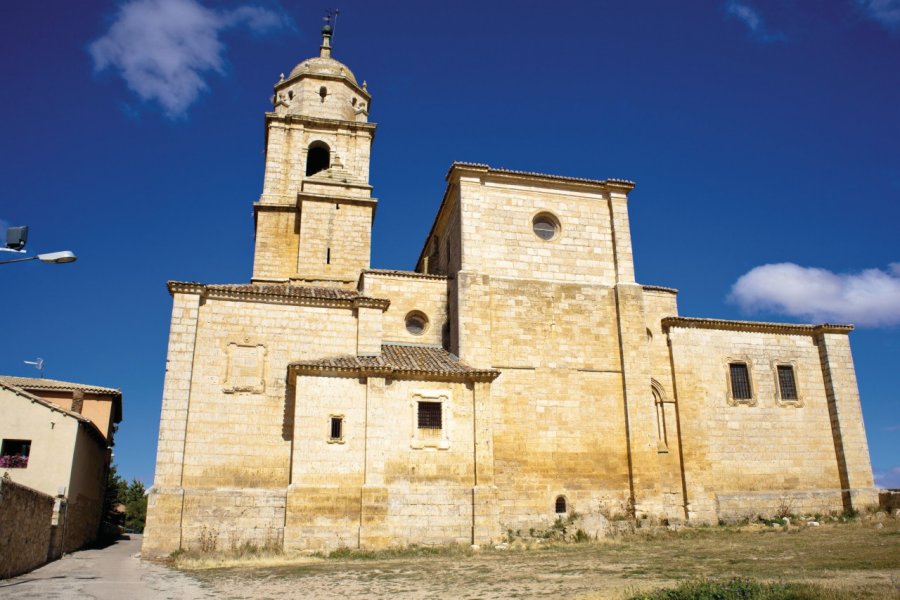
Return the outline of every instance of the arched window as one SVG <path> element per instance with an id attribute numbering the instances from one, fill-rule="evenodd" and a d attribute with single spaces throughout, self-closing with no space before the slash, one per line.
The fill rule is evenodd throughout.
<path id="1" fill-rule="evenodd" d="M 564 496 L 557 496 L 555 503 L 555 510 L 556 514 L 567 514 L 567 504 L 566 500 Z"/>
<path id="2" fill-rule="evenodd" d="M 329 168 L 330 164 L 330 148 L 323 142 L 319 141 L 315 141 L 308 147 L 306 175 L 310 176 L 321 171 Z"/>

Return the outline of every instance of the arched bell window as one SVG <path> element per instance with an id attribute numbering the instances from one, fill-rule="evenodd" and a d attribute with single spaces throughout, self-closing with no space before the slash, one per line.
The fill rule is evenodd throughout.
<path id="1" fill-rule="evenodd" d="M 306 176 L 310 176 L 321 171 L 329 168 L 330 164 L 330 149 L 328 145 L 321 141 L 316 141 L 309 145 L 307 156 Z"/>

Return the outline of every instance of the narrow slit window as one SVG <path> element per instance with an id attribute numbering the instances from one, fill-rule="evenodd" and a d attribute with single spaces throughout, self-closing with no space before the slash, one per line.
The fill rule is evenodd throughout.
<path id="1" fill-rule="evenodd" d="M 327 247 L 326 258 L 326 264 L 330 264 L 331 262 L 331 251 L 330 246 L 328 249 Z"/>
<path id="2" fill-rule="evenodd" d="M 330 418 L 330 440 L 339 440 L 343 439 L 343 417 L 335 416 Z"/>
<path id="3" fill-rule="evenodd" d="M 797 400 L 798 398 L 793 366 L 789 365 L 779 365 L 777 369 L 780 394 L 782 400 Z"/>
<path id="4" fill-rule="evenodd" d="M 442 430 L 442 411 L 440 402 L 418 402 L 417 420 L 419 429 L 438 431 Z"/>
<path id="5" fill-rule="evenodd" d="M 750 400 L 752 398 L 748 367 L 746 363 L 730 363 L 730 373 L 732 397 L 737 400 Z"/>

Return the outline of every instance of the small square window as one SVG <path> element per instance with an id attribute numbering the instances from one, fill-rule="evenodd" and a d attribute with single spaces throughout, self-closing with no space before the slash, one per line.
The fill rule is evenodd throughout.
<path id="1" fill-rule="evenodd" d="M 730 363 L 730 381 L 732 397 L 735 400 L 752 400 L 751 388 L 748 367 L 746 363 Z"/>
<path id="2" fill-rule="evenodd" d="M 779 387 L 782 400 L 797 400 L 798 398 L 795 380 L 793 367 L 789 365 L 779 365 L 777 368 L 778 373 Z"/>
<path id="3" fill-rule="evenodd" d="M 434 402 L 420 401 L 418 405 L 417 420 L 419 429 L 439 431 L 442 429 L 442 414 L 440 402 Z"/>
<path id="4" fill-rule="evenodd" d="M 27 468 L 30 452 L 31 440 L 11 439 L 4 439 L 0 448 L 0 468 Z"/>

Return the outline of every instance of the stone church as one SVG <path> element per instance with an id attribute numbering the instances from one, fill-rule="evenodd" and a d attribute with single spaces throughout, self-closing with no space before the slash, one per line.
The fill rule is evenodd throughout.
<path id="1" fill-rule="evenodd" d="M 155 479 L 150 492 L 144 556 L 160 556 L 182 548 L 225 549 L 245 543 L 287 549 L 378 548 L 403 544 L 490 544 L 510 530 L 541 528 L 572 512 L 703 523 L 769 513 L 787 505 L 795 511 L 841 511 L 877 503 L 846 324 L 805 325 L 679 317 L 676 290 L 635 282 L 628 212 L 629 181 L 587 179 L 453 163 L 447 175 L 446 191 L 412 272 L 370 268 L 370 237 L 377 201 L 369 184 L 370 155 L 376 124 L 369 122 L 370 94 L 348 67 L 331 57 L 331 28 L 325 27 L 319 56 L 302 61 L 276 84 L 272 112 L 266 113 L 266 159 L 262 195 L 255 205 L 255 258 L 249 284 L 168 283 L 173 300 Z"/>

